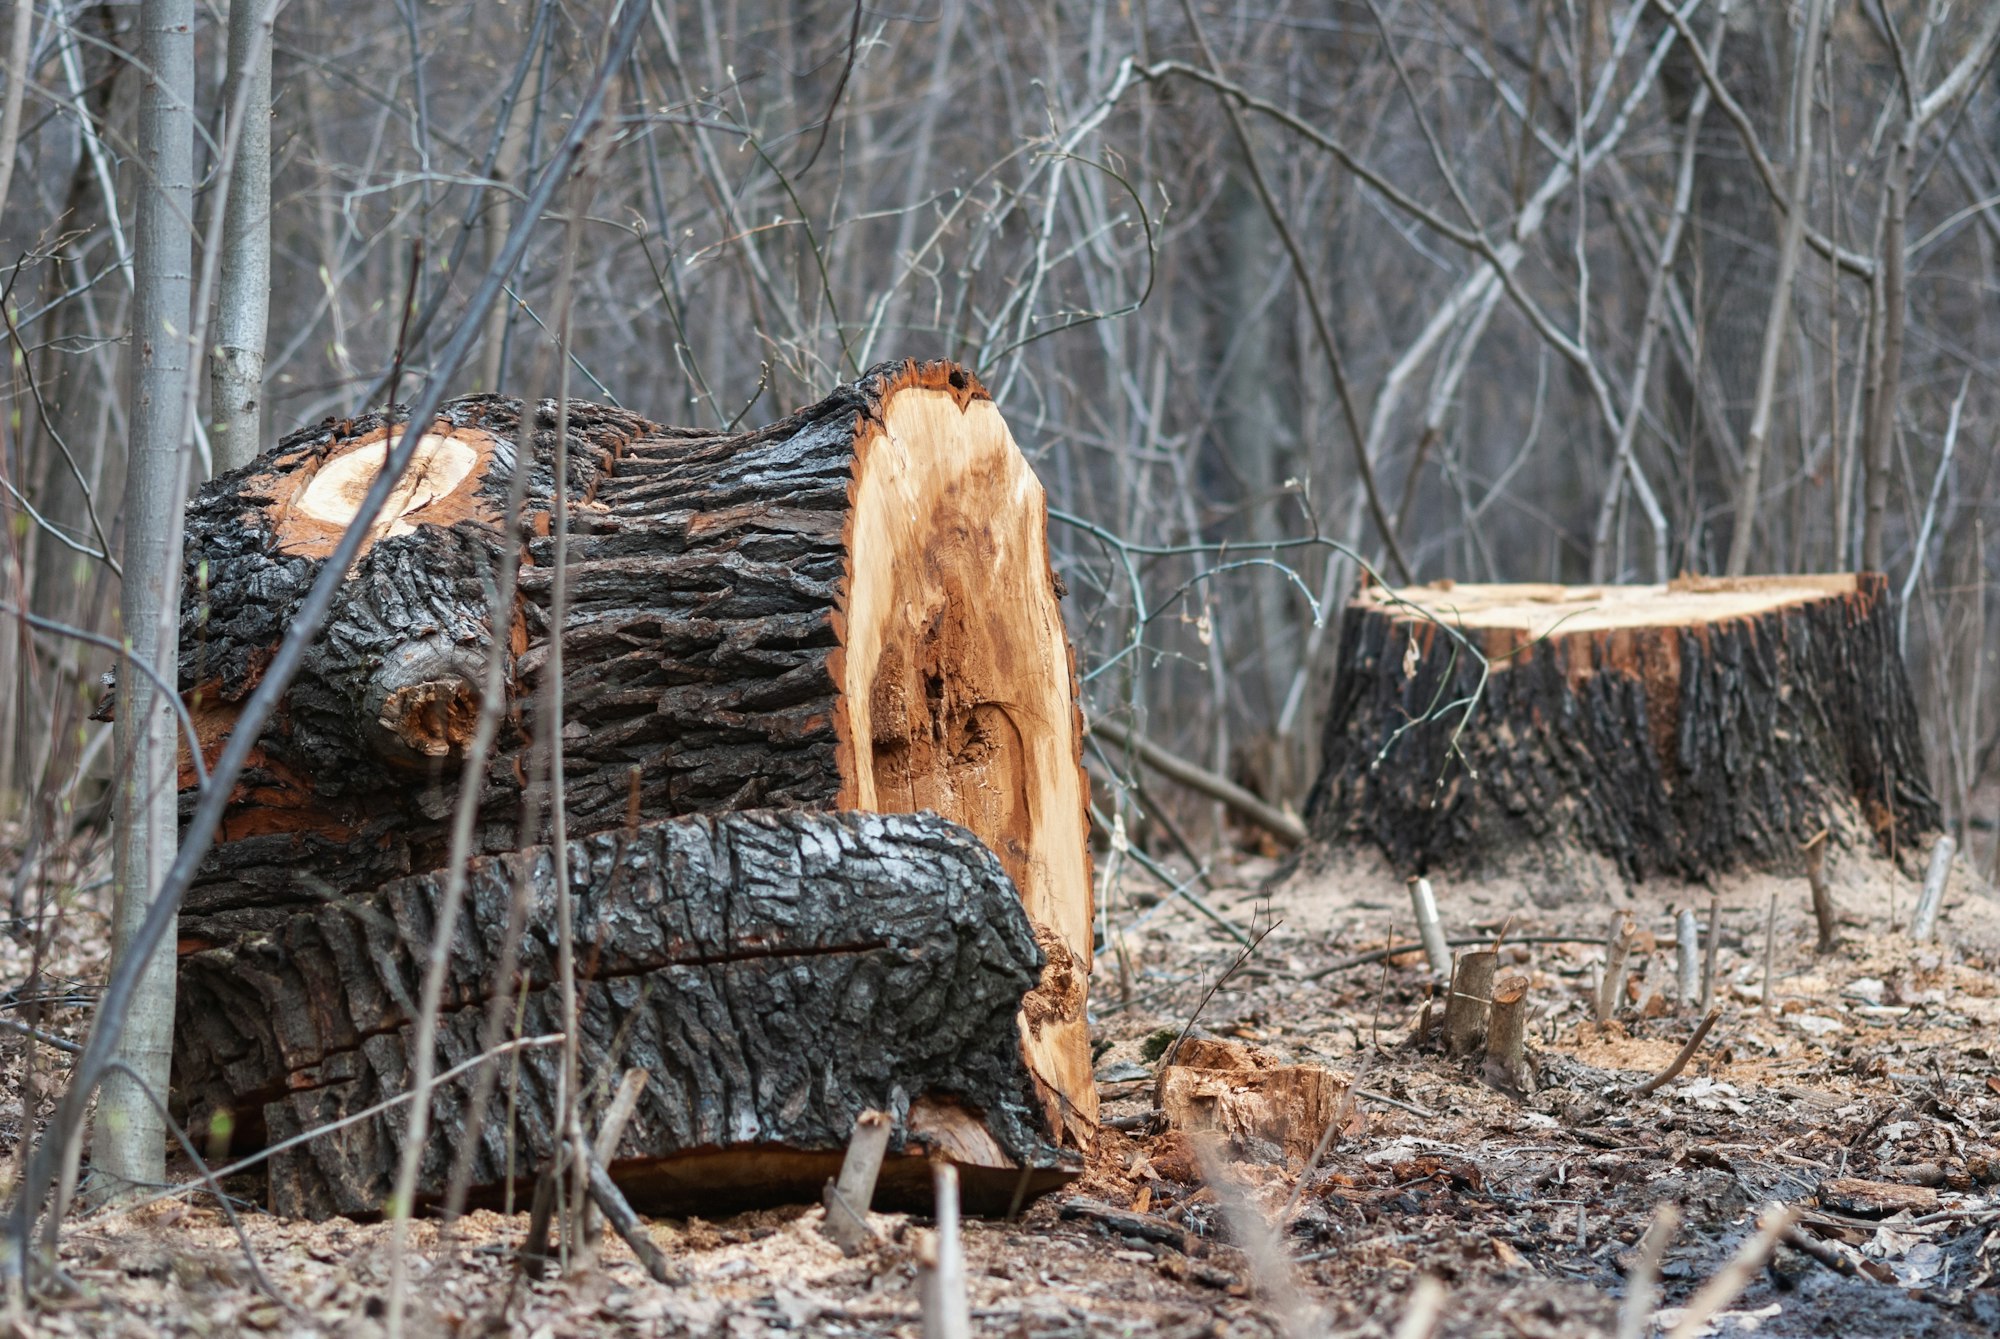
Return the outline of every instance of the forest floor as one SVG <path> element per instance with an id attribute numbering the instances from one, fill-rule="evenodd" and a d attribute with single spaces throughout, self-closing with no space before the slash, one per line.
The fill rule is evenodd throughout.
<path id="1" fill-rule="evenodd" d="M 976 1334 L 1585 1336 L 1617 1334 L 1637 1241 L 1661 1204 L 1677 1204 L 1681 1223 L 1663 1257 L 1660 1295 L 1623 1334 L 1667 1333 L 1689 1298 L 1749 1241 L 1770 1201 L 1796 1206 L 1798 1231 L 1704 1334 L 1940 1336 L 2000 1333 L 2000 901 L 1955 880 L 1935 945 L 1903 937 L 1919 871 L 1836 851 L 1828 870 L 1844 918 L 1838 950 L 1815 956 L 1805 881 L 1753 877 L 1723 883 L 1714 997 L 1722 1016 L 1682 1075 L 1647 1097 L 1628 1091 L 1669 1064 L 1694 1029 L 1695 1012 L 1675 999 L 1671 918 L 1676 896 L 1707 919 L 1710 890 L 1642 888 L 1617 904 L 1658 936 L 1658 951 L 1636 960 L 1625 1012 L 1600 1026 L 1590 1003 L 1612 906 L 1601 898 L 1549 910 L 1504 882 L 1437 887 L 1447 934 L 1501 936 L 1503 961 L 1530 977 L 1536 1090 L 1523 1101 L 1482 1084 L 1476 1063 L 1446 1059 L 1417 1035 L 1431 987 L 1421 952 L 1342 967 L 1351 958 L 1413 938 L 1402 886 L 1366 864 L 1267 890 L 1268 862 L 1251 860 L 1212 878 L 1207 901 L 1260 940 L 1251 955 L 1185 902 L 1123 877 L 1105 908 L 1118 937 L 1095 974 L 1095 1033 L 1106 1128 L 1083 1179 L 1007 1221 L 968 1221 L 964 1234 Z M 477 1212 L 451 1227 L 421 1221 L 412 1229 L 413 1335 L 917 1335 L 919 1217 L 872 1214 L 880 1245 L 850 1260 L 820 1236 L 816 1206 L 650 1223 L 653 1238 L 690 1278 L 683 1287 L 652 1284 L 615 1237 L 591 1271 L 528 1282 L 513 1264 L 525 1218 Z M 248 1251 L 213 1204 L 193 1195 L 133 1213 L 74 1216 L 60 1238 L 62 1286 L 0 1325 L 6 1335 L 379 1334 L 391 1264 L 384 1224 L 283 1222 L 241 1205 Z M 1236 1140 L 1199 1167 L 1190 1139 L 1155 1122 L 1153 1060 L 1193 1019 L 1193 1035 L 1233 1039 L 1268 1059 L 1363 1074 L 1348 1121 L 1300 1190 L 1305 1158 L 1253 1137 Z M 32 950 L 0 938 L 5 1014 L 74 1039 L 102 970 L 103 888 L 72 869 L 87 891 L 62 910 L 26 1011 Z M 27 1039 L 0 1040 L 0 1156 L 16 1157 Z M 38 1044 L 34 1093 L 45 1095 L 64 1055 Z M 1775 894 L 1769 1008 L 1765 1007 L 1765 923 Z M 1829 1185 L 1841 1177 L 1894 1184 L 1900 1193 Z"/>

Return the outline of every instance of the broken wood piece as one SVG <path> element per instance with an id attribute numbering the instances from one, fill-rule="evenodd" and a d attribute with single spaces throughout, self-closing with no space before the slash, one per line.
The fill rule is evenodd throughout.
<path id="1" fill-rule="evenodd" d="M 1489 1085 L 1518 1098 L 1524 1098 L 1533 1093 L 1535 1080 L 1525 1054 L 1525 1031 L 1529 977 L 1518 973 L 1510 973 L 1496 980 L 1491 988 L 1491 1003 L 1488 1013 L 1481 1076 Z"/>
<path id="2" fill-rule="evenodd" d="M 1760 1005 L 1762 1013 L 1767 1017 L 1772 1013 L 1775 980 L 1774 969 L 1775 939 L 1775 920 L 1777 905 L 1777 896 L 1774 892 L 1769 898 L 1765 930 L 1763 962 L 1763 980 Z"/>
<path id="3" fill-rule="evenodd" d="M 970 1316 L 966 1285 L 966 1270 L 960 1231 L 957 1170 L 942 1159 L 934 1164 L 934 1232 L 932 1236 L 932 1256 L 925 1278 L 922 1299 L 922 1333 L 925 1339 L 970 1339 Z"/>
<path id="4" fill-rule="evenodd" d="M 1426 878 L 1413 877 L 1407 881 L 1420 938 L 1433 979 L 1441 982 L 1449 979 L 1453 969 L 1451 956 L 1445 940 L 1432 887 Z"/>
<path id="5" fill-rule="evenodd" d="M 1825 851 L 1829 831 L 1823 829 L 1802 847 L 1805 872 L 1808 880 L 1817 930 L 1816 952 L 1822 955 L 1832 952 L 1837 945 L 1837 912 L 1825 874 Z"/>
<path id="6" fill-rule="evenodd" d="M 1166 1245 L 1186 1251 L 1188 1235 L 1186 1230 L 1158 1215 L 1123 1209 L 1091 1199 L 1075 1198 L 1066 1200 L 1059 1206 L 1059 1217 L 1065 1220 L 1083 1219 L 1101 1223 L 1109 1230 L 1124 1237 Z"/>
<path id="7" fill-rule="evenodd" d="M 1826 1209 L 1866 1218 L 1880 1218 L 1904 1211 L 1919 1214 L 1935 1210 L 1940 1202 L 1937 1190 L 1929 1187 L 1847 1177 L 1836 1177 L 1822 1181 L 1817 1191 L 1819 1203 Z"/>
<path id="8" fill-rule="evenodd" d="M 1374 846 L 1395 868 L 1437 874 L 1511 874 L 1582 900 L 1657 875 L 1693 880 L 1740 868 L 1797 873 L 1800 843 L 1824 826 L 1853 846 L 1886 849 L 1892 828 L 1904 843 L 1939 826 L 1886 578 L 1864 573 L 1720 579 L 1685 577 L 1665 585 L 1580 587 L 1451 583 L 1361 590 L 1346 607 L 1324 733 L 1323 765 L 1306 805 L 1307 859 L 1324 849 Z"/>
<path id="9" fill-rule="evenodd" d="M 1661 1266 L 1666 1249 L 1679 1225 L 1679 1210 L 1671 1201 L 1658 1205 L 1637 1247 L 1633 1265 L 1629 1271 L 1626 1293 L 1619 1310 L 1616 1339 L 1644 1339 L 1651 1329 L 1651 1319 L 1658 1292 Z"/>
<path id="10" fill-rule="evenodd" d="M 1624 1006 L 1630 958 L 1638 942 L 1640 932 L 1635 920 L 1629 913 L 1614 913 L 1611 930 L 1606 941 L 1607 958 L 1595 1005 L 1596 1020 L 1600 1025 L 1615 1016 Z"/>
<path id="11" fill-rule="evenodd" d="M 1934 937 L 1951 866 L 1956 850 L 1956 842 L 1949 834 L 1938 836 L 1932 849 L 1922 891 L 1912 920 L 1910 934 L 1912 939 L 1919 943 L 1928 942 Z"/>
<path id="12" fill-rule="evenodd" d="M 569 849 L 576 942 L 591 945 L 590 970 L 577 983 L 583 1069 L 603 1068 L 610 1048 L 652 1072 L 608 1170 L 634 1205 L 654 1213 L 814 1199 L 841 1162 L 856 1115 L 871 1108 L 897 1114 L 881 1185 L 899 1203 L 927 1201 L 932 1153 L 960 1165 L 971 1203 L 1003 1210 L 1023 1183 L 1036 1196 L 1073 1177 L 1081 1161 L 1058 1146 L 1023 1060 L 1016 1015 L 1040 978 L 1043 956 L 1013 884 L 995 856 L 969 832 L 936 816 L 778 810 L 659 821 L 574 840 Z M 227 1110 L 245 1147 L 264 1147 L 362 1111 L 407 1086 L 415 1000 L 445 879 L 438 873 L 393 882 L 374 894 L 306 910 L 251 909 L 182 921 L 203 946 L 181 958 L 175 1073 L 198 1125 Z M 551 853 L 533 849 L 471 862 L 438 1028 L 441 1069 L 478 1052 L 494 964 L 518 878 L 528 889 L 527 933 L 519 950 L 524 1028 L 542 1034 L 559 1015 Z M 374 1214 L 392 1187 L 405 1113 L 391 1108 L 273 1156 L 267 1202 L 280 1215 Z M 498 1084 L 470 1159 L 474 1205 L 500 1202 L 510 1165 L 541 1166 L 557 1152 L 557 1054 L 523 1051 L 515 1120 Z M 442 1194 L 478 1073 L 440 1083 L 431 1100 L 437 1139 L 425 1149 L 416 1187 L 420 1203 Z"/>
<path id="13" fill-rule="evenodd" d="M 1484 1042 L 1492 986 L 1499 955 L 1491 950 L 1472 950 L 1459 955 L 1454 969 L 1443 1021 L 1443 1040 L 1446 1053 L 1455 1057 L 1468 1056 L 1479 1050 Z"/>
<path id="14" fill-rule="evenodd" d="M 856 1118 L 838 1178 L 827 1182 L 823 1196 L 824 1218 L 820 1230 L 851 1257 L 875 1239 L 866 1217 L 873 1199 L 876 1182 L 894 1123 L 885 1112 L 869 1109 Z"/>
<path id="15" fill-rule="evenodd" d="M 1338 1110 L 1348 1081 L 1328 1069 L 1310 1065 L 1286 1065 L 1271 1056 L 1234 1043 L 1191 1037 L 1182 1043 L 1176 1063 L 1163 1067 L 1156 1083 L 1156 1102 L 1169 1128 L 1191 1134 L 1210 1130 L 1234 1141 L 1263 1141 L 1278 1147 L 1286 1157 L 1307 1159 Z"/>
<path id="16" fill-rule="evenodd" d="M 669 1262 L 593 1150 L 585 1150 L 588 1161 L 588 1188 L 593 1203 L 626 1243 L 647 1273 L 655 1282 L 665 1285 L 678 1285 L 687 1282 L 686 1274 Z"/>
<path id="17" fill-rule="evenodd" d="M 978 834 L 1012 876 L 1046 959 L 1042 984 L 1020 1013 L 1022 1044 L 1050 1130 L 1077 1152 L 1089 1145 L 1096 1109 L 1084 1008 L 1093 947 L 1088 825 L 1074 665 L 1048 555 L 1046 496 L 993 401 L 968 371 L 947 362 L 883 364 L 784 420 L 743 433 L 670 428 L 581 400 L 567 403 L 567 605 L 563 627 L 552 625 L 555 406 L 474 395 L 447 403 L 427 432 L 428 447 L 336 596 L 332 614 L 251 761 L 184 905 L 196 918 L 257 907 L 305 908 L 304 872 L 344 897 L 445 864 L 462 757 L 489 658 L 503 658 L 508 706 L 486 775 L 474 854 L 515 849 L 542 701 L 561 645 L 566 831 L 581 836 L 689 813 L 768 807 L 939 813 Z M 344 523 L 405 422 L 372 414 L 296 432 L 250 467 L 207 483 L 187 511 L 185 600 L 180 679 L 205 755 L 215 755 Z M 494 572 L 519 562 L 519 599 L 496 621 L 488 605 Z M 510 532 L 507 500 L 520 473 L 526 510 Z"/>

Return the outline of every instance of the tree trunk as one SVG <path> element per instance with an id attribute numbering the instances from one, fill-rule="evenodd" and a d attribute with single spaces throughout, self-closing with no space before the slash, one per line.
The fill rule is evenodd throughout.
<path id="1" fill-rule="evenodd" d="M 1866 575 L 1680 580 L 1664 587 L 1454 586 L 1365 590 L 1348 608 L 1324 746 L 1326 763 L 1307 805 L 1315 857 L 1341 846 L 1373 844 L 1403 873 L 1525 871 L 1556 895 L 1657 875 L 1695 879 L 1741 866 L 1797 872 L 1801 844 L 1826 827 L 1840 840 L 1908 849 L 1939 821 L 1922 760 L 1915 710 L 1897 648 L 1885 578 Z M 1446 630 L 1455 626 L 1491 665 L 1481 692 L 1482 666 Z"/>
<path id="2" fill-rule="evenodd" d="M 193 184 L 194 6 L 191 0 L 148 0 L 141 8 L 141 57 L 148 73 L 140 108 L 140 160 L 145 169 L 135 218 L 130 431 L 124 497 L 120 623 L 132 663 L 147 665 L 162 681 L 172 672 L 177 647 L 176 519 L 189 481 L 180 447 L 189 386 Z M 172 787 L 177 735 L 169 701 L 146 672 L 127 670 L 127 703 L 116 724 L 116 895 L 111 934 L 113 967 L 127 956 L 172 860 L 176 838 Z M 103 1178 L 94 1193 L 111 1196 L 164 1181 L 166 1133 L 162 1109 L 169 1076 L 175 981 L 172 959 L 163 945 L 147 960 L 115 1053 L 124 1066 L 105 1076 L 92 1131 L 92 1167 Z"/>
<path id="3" fill-rule="evenodd" d="M 611 1076 L 636 1065 L 651 1074 L 610 1169 L 635 1206 L 655 1212 L 712 1212 L 736 1204 L 812 1198 L 838 1166 L 856 1115 L 874 1107 L 895 1116 L 885 1193 L 908 1200 L 928 1185 L 924 1154 L 938 1151 L 963 1167 L 968 1193 L 988 1209 L 1049 1189 L 1080 1170 L 1079 1159 L 1056 1148 L 1018 1042 L 1014 1014 L 1043 966 L 1034 931 L 1000 862 L 967 831 L 937 817 L 769 810 L 661 821 L 570 843 L 577 935 L 587 966 L 579 992 L 583 1072 L 602 1102 Z M 407 1091 L 416 998 L 446 877 L 441 872 L 399 880 L 352 902 L 296 911 L 256 908 L 184 917 L 177 1078 L 199 1130 L 227 1111 L 240 1148 L 324 1127 Z M 530 908 L 520 961 L 524 1037 L 558 1032 L 553 866 L 547 846 L 473 862 L 439 1022 L 441 1069 L 477 1056 L 491 979 L 518 880 Z M 408 1110 L 401 1105 L 273 1156 L 269 1207 L 288 1216 L 375 1215 L 392 1188 Z M 558 1130 L 556 1047 L 506 1057 L 472 1157 L 474 1203 L 497 1201 L 509 1174 L 531 1181 Z M 437 1087 L 418 1198 L 438 1200 L 466 1130 L 476 1067 Z"/>
<path id="4" fill-rule="evenodd" d="M 985 839 L 1013 877 L 1050 965 L 1022 1014 L 1024 1043 L 1053 1127 L 1080 1149 L 1096 1123 L 1083 997 L 1091 955 L 1091 895 L 1074 671 L 1048 562 L 1044 495 L 985 390 L 953 364 L 888 363 L 779 424 L 737 435 L 658 427 L 621 411 L 570 403 L 568 612 L 562 634 L 566 824 L 577 835 L 675 815 L 760 807 L 939 812 Z M 446 406 L 265 739 L 185 907 L 198 916 L 364 890 L 443 863 L 460 756 L 475 720 L 480 672 L 494 639 L 486 589 L 499 558 L 521 409 L 516 401 L 474 396 Z M 189 628 L 180 671 L 206 749 L 217 750 L 281 629 L 371 481 L 391 424 L 369 416 L 296 434 L 248 470 L 213 482 L 189 511 Z M 546 824 L 523 833 L 520 816 L 543 668 L 547 663 L 553 405 L 540 406 L 520 539 L 522 598 L 500 640 L 509 659 L 510 714 L 486 777 L 476 851 L 493 854 L 546 838 Z"/>
<path id="5" fill-rule="evenodd" d="M 262 386 L 270 291 L 270 230 L 271 20 L 276 8 L 266 0 L 230 0 L 228 20 L 226 97 L 232 106 L 241 97 L 244 121 L 237 140 L 226 207 L 211 379 L 211 408 L 215 423 L 210 442 L 217 474 L 249 464 L 262 447 Z"/>

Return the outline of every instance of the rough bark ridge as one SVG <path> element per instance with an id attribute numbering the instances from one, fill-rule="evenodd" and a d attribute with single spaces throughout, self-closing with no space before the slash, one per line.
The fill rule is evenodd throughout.
<path id="1" fill-rule="evenodd" d="M 1629 880 L 1662 874 L 1692 879 L 1740 866 L 1796 871 L 1800 845 L 1825 826 L 1843 840 L 1908 845 L 1939 822 L 1922 761 L 1915 711 L 1896 645 L 1885 579 L 1860 576 L 1681 580 L 1668 587 L 1437 586 L 1396 591 L 1367 590 L 1348 607 L 1324 745 L 1325 766 L 1308 801 L 1308 824 L 1320 845 L 1372 842 L 1402 871 L 1495 870 L 1526 862 L 1555 879 L 1558 893 L 1581 876 L 1577 856 L 1603 857 Z M 1481 670 L 1434 619 L 1456 624 L 1492 664 L 1482 699 L 1466 717 Z"/>
<path id="2" fill-rule="evenodd" d="M 636 1064 L 652 1075 L 611 1170 L 636 1205 L 656 1211 L 712 1211 L 721 1204 L 813 1195 L 838 1162 L 856 1114 L 874 1106 L 896 1116 L 892 1148 L 913 1165 L 891 1169 L 890 1193 L 928 1184 L 920 1156 L 933 1148 L 961 1163 L 989 1202 L 1040 1189 L 1076 1169 L 1039 1134 L 1040 1107 L 1019 1047 L 1014 1012 L 1039 975 L 1042 959 L 1016 890 L 994 855 L 969 832 L 935 816 L 756 811 L 658 822 L 572 842 L 584 1074 L 598 1084 Z M 240 1143 L 258 1144 L 322 1126 L 406 1090 L 413 1014 L 444 875 L 400 880 L 345 905 L 295 911 L 254 908 L 185 918 L 177 1080 L 199 1129 L 218 1111 L 232 1111 Z M 493 967 L 517 884 L 528 898 L 523 1035 L 558 1032 L 552 866 L 546 846 L 473 862 L 438 1033 L 441 1069 L 475 1056 Z M 376 1214 L 392 1185 L 407 1109 L 399 1107 L 274 1157 L 268 1198 L 274 1212 L 314 1216 Z M 549 1151 L 559 1061 L 550 1049 L 518 1052 L 484 1116 L 472 1165 L 475 1187 L 491 1199 L 509 1172 L 528 1177 Z M 438 1089 L 420 1194 L 438 1197 L 466 1128 L 475 1070 Z M 510 1132 L 506 1101 L 518 1081 L 518 1116 Z"/>
<path id="3" fill-rule="evenodd" d="M 187 902 L 190 911 L 290 901 L 314 895 L 296 880 L 299 870 L 342 893 L 442 862 L 460 745 L 469 736 L 490 639 L 489 590 L 503 553 L 504 523 L 519 434 L 519 402 L 472 396 L 446 405 L 434 430 L 456 447 L 463 473 L 405 485 L 376 529 L 259 747 Z M 371 414 L 295 433 L 251 466 L 211 481 L 188 508 L 180 682 L 211 761 L 344 525 L 337 504 L 357 502 L 403 421 Z M 573 405 L 568 450 L 571 494 L 584 498 L 610 460 L 646 424 L 634 416 L 593 406 Z M 517 846 L 513 758 L 525 742 L 517 700 L 502 738 L 507 764 L 494 768 L 480 849 Z M 540 407 L 522 529 L 545 529 L 553 485 L 553 409 Z M 534 611 L 524 609 L 509 632 L 509 652 L 525 648 Z M 193 811 L 193 769 L 183 765 L 182 821 Z M 333 467 L 351 458 L 367 466 L 338 481 Z"/>

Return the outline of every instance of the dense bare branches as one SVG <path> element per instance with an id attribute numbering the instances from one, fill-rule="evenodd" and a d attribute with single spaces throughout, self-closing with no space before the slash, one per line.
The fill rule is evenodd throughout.
<path id="1" fill-rule="evenodd" d="M 587 210 L 566 190 L 529 200 L 564 146 L 614 4 L 233 0 L 236 20 L 274 15 L 269 346 L 262 350 L 263 441 L 329 414 L 348 415 L 452 372 L 457 388 L 542 393 L 561 330 L 570 380 L 660 420 L 723 425 L 802 404 L 858 364 L 902 352 L 964 359 L 993 384 L 1064 517 L 1054 536 L 1093 707 L 1283 808 L 1303 796 L 1332 636 L 1323 619 L 1361 569 L 1343 550 L 1421 579 L 1656 580 L 1680 571 L 1882 568 L 1909 598 L 1909 651 L 1952 820 L 1965 829 L 2000 766 L 2000 723 L 1984 703 L 1995 649 L 1992 426 L 2000 410 L 1998 10 L 1922 0 L 1777 6 L 1702 0 L 1607 0 L 1568 11 L 1536 0 L 1228 7 L 1196 0 L 1016 7 L 952 0 L 894 13 L 852 6 L 649 0 L 609 101 L 601 164 Z M 149 86 L 133 6 L 57 3 L 10 13 L 0 127 L 7 406 L 0 446 L 0 601 L 38 614 L 0 638 L 0 817 L 37 824 L 32 796 L 98 794 L 111 772 L 83 717 L 109 655 L 44 627 L 126 636 L 102 576 L 138 515 L 111 505 L 142 455 L 119 390 L 144 353 L 121 338 L 133 317 L 137 112 Z M 239 365 L 240 271 L 219 256 L 258 208 L 213 212 L 227 144 L 240 144 L 219 5 L 195 16 L 193 263 L 220 262 L 211 367 Z M 198 422 L 241 427 L 241 379 L 212 393 Z M 489 278 L 500 299 L 472 327 L 463 318 Z M 1154 818 L 1128 795 L 1122 817 L 1137 833 Z M 1990 869 L 1992 835 L 1960 831 Z"/>

